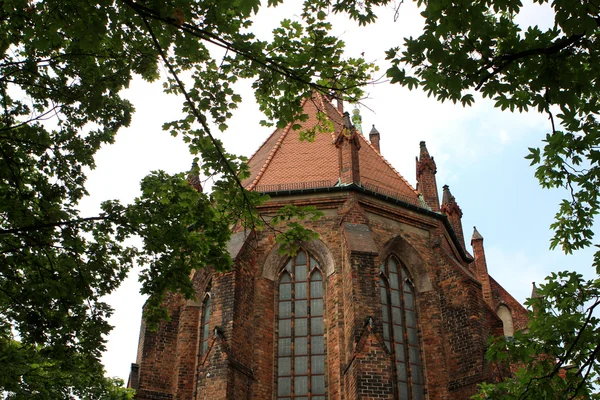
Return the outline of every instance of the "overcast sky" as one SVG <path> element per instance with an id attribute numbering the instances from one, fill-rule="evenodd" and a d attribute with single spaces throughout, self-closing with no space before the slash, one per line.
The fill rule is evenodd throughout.
<path id="1" fill-rule="evenodd" d="M 366 135 L 374 123 L 381 135 L 381 153 L 411 184 L 415 185 L 415 157 L 418 153 L 420 140 L 425 140 L 430 153 L 436 159 L 438 186 L 448 184 L 464 214 L 462 221 L 468 251 L 473 225 L 483 235 L 489 273 L 522 303 L 531 292 L 531 281 L 540 282 L 552 271 L 574 268 L 591 277 L 592 251 L 585 251 L 566 258 L 560 251 L 549 251 L 550 225 L 559 201 L 566 193 L 541 189 L 533 175 L 534 170 L 524 158 L 528 147 L 540 147 L 542 139 L 550 127 L 546 116 L 534 113 L 513 114 L 496 110 L 491 102 L 477 99 L 475 105 L 469 108 L 450 104 L 440 104 L 420 91 L 409 91 L 384 82 L 367 88 L 368 98 L 360 109 Z M 115 144 L 104 148 L 97 154 L 97 168 L 90 172 L 87 187 L 91 195 L 80 204 L 83 216 L 96 214 L 101 201 L 111 199 L 129 202 L 139 194 L 139 180 L 151 171 L 161 169 L 174 173 L 188 170 L 192 160 L 184 143 L 161 129 L 162 124 L 177 117 L 181 104 L 180 99 L 162 94 L 162 83 L 147 84 L 136 79 L 126 93 L 137 109 L 130 127 L 119 132 Z M 382 73 L 386 68 L 383 51 L 391 47 L 401 45 L 403 36 L 418 36 L 424 22 L 413 3 L 406 0 L 401 6 L 398 20 L 394 22 L 392 8 L 380 9 L 380 20 L 373 26 L 360 28 L 340 18 L 335 19 L 335 33 L 346 42 L 349 55 L 357 56 L 364 52 L 365 58 L 380 65 Z M 126 381 L 131 363 L 135 361 L 143 299 L 140 294 L 135 270 L 120 289 L 107 300 L 116 308 L 111 323 L 116 327 L 109 338 L 108 349 L 103 359 L 109 376 L 118 376 Z M 220 136 L 229 152 L 250 156 L 272 131 L 259 126 L 260 115 L 247 86 L 241 88 L 244 101 L 230 124 L 230 129 Z M 258 35 L 267 35 L 272 24 L 283 17 L 294 18 L 298 8 L 287 5 L 274 10 L 263 10 L 259 16 Z M 552 16 L 548 9 L 528 4 L 518 20 L 523 26 L 534 25 L 548 26 Z"/>

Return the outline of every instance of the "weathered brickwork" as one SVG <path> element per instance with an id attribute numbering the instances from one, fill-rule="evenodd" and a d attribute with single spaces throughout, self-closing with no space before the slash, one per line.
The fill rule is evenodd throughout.
<path id="1" fill-rule="evenodd" d="M 414 372 L 405 375 L 407 385 L 422 384 L 424 399 L 467 399 L 476 392 L 477 384 L 498 377 L 483 358 L 489 337 L 503 335 L 503 323 L 498 316 L 498 307 L 505 306 L 510 312 L 516 329 L 525 329 L 528 317 L 526 310 L 488 274 L 482 236 L 476 231 L 471 242 L 474 257 L 466 251 L 461 222 L 462 212 L 449 192 L 441 210 L 435 177 L 436 167 L 423 142 L 417 162 L 418 191 L 414 190 L 353 127 L 344 129 L 344 116 L 325 97 L 318 96 L 305 104 L 305 110 L 310 116 L 304 127 L 316 123 L 315 111 L 324 110 L 336 126 L 333 134 L 317 136 L 314 151 L 291 140 L 288 130 L 277 130 L 248 162 L 253 173 L 246 183 L 251 189 L 271 188 L 271 199 L 258 209 L 267 218 L 284 205 L 313 205 L 324 213 L 320 220 L 301 222 L 319 234 L 319 240 L 299 244 L 317 261 L 323 277 L 323 317 L 325 352 L 325 387 L 327 400 L 398 400 L 402 363 Z M 237 232 L 230 250 L 235 265 L 230 272 L 217 273 L 208 268 L 196 271 L 193 277 L 196 299 L 188 300 L 172 294 L 164 301 L 171 318 L 151 333 L 142 323 L 137 361 L 132 370 L 130 384 L 137 387 L 137 400 L 190 399 L 277 400 L 279 284 L 281 271 L 289 258 L 280 254 L 273 230 L 249 233 Z M 395 293 L 410 293 L 413 319 L 409 329 L 405 306 L 389 306 L 405 316 L 391 321 L 382 306 L 390 289 L 380 290 L 380 266 L 392 258 L 401 264 L 409 281 L 409 289 L 397 288 Z M 201 354 L 203 300 L 211 287 L 208 348 Z M 405 353 L 389 343 L 410 344 Z M 310 185 L 301 179 L 310 175 Z"/>

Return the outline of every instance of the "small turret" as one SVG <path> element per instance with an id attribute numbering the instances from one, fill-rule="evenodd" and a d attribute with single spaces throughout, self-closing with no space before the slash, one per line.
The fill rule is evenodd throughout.
<path id="1" fill-rule="evenodd" d="M 193 161 L 192 167 L 189 173 L 188 174 L 187 183 L 199 192 L 202 193 L 202 187 L 200 178 L 199 173 L 199 167 L 197 161 Z"/>
<path id="2" fill-rule="evenodd" d="M 482 292 L 484 301 L 492 308 L 492 301 L 491 288 L 483 244 L 483 238 L 474 226 L 474 229 L 471 241 L 471 245 L 473 249 L 474 257 L 474 271 L 478 280 L 482 285 Z"/>
<path id="3" fill-rule="evenodd" d="M 361 147 L 356 128 L 352 125 L 348 111 L 343 113 L 343 122 L 344 126 L 335 141 L 335 145 L 339 150 L 340 169 L 339 174 L 339 179 L 341 184 L 344 185 L 352 184 L 361 185 L 360 178 L 359 158 L 358 153 Z"/>
<path id="4" fill-rule="evenodd" d="M 371 130 L 369 134 L 369 139 L 373 147 L 380 153 L 381 153 L 380 148 L 380 134 L 378 130 L 376 129 L 374 125 L 373 125 Z"/>
<path id="5" fill-rule="evenodd" d="M 363 133 L 362 128 L 362 116 L 360 115 L 360 111 L 357 107 L 352 110 L 352 122 L 358 132 Z"/>
<path id="6" fill-rule="evenodd" d="M 456 202 L 455 197 L 451 193 L 449 189 L 448 185 L 443 185 L 443 195 L 441 208 L 441 212 L 447 215 L 450 222 L 458 238 L 460 243 L 464 249 L 465 245 L 464 236 L 462 226 L 462 211 Z"/>
<path id="7" fill-rule="evenodd" d="M 427 149 L 424 141 L 420 141 L 420 154 L 416 161 L 417 190 L 422 194 L 426 203 L 428 204 L 432 211 L 439 212 L 440 208 L 437 186 L 435 175 L 437 171 L 436 165 L 433 157 L 430 156 Z"/>

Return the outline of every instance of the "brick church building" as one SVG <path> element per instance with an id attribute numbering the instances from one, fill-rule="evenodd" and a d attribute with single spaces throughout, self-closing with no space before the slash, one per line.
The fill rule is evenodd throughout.
<path id="1" fill-rule="evenodd" d="M 285 204 L 315 206 L 325 214 L 317 221 L 303 222 L 320 235 L 318 239 L 302 244 L 294 257 L 282 255 L 271 231 L 233 233 L 228 249 L 235 266 L 227 273 L 216 273 L 208 267 L 193 273 L 197 297 L 192 301 L 173 294 L 166 301 L 171 318 L 152 333 L 142 325 L 136 363 L 132 365 L 129 386 L 137 389 L 136 399 L 252 399 L 256 400 L 467 399 L 476 392 L 477 384 L 495 377 L 484 356 L 489 338 L 525 328 L 527 311 L 488 274 L 482 236 L 474 229 L 468 250 L 461 222 L 462 211 L 447 186 L 442 187 L 441 202 L 436 181 L 436 164 L 422 141 L 416 163 L 417 188 L 413 188 L 380 154 L 380 135 L 374 127 L 366 140 L 340 104 L 316 93 L 302 104 L 309 119 L 301 124 L 304 130 L 315 126 L 317 112 L 324 112 L 334 126 L 334 132 L 317 134 L 314 142 L 301 142 L 291 126 L 276 130 L 249 160 L 251 176 L 243 182 L 248 189 L 268 194 L 271 199 L 258 209 L 266 218 Z"/>

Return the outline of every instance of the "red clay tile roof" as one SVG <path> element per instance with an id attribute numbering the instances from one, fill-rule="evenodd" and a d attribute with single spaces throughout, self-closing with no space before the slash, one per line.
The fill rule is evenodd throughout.
<path id="1" fill-rule="evenodd" d="M 248 161 L 251 174 L 243 183 L 249 190 L 271 191 L 313 187 L 329 187 L 337 184 L 340 176 L 339 153 L 334 143 L 335 139 L 343 128 L 343 115 L 328 99 L 319 94 L 314 94 L 312 98 L 305 100 L 303 104 L 304 113 L 308 115 L 308 120 L 300 124 L 303 129 L 313 128 L 317 124 L 316 113 L 323 110 L 334 125 L 334 131 L 330 135 L 317 133 L 313 142 L 300 141 L 298 131 L 291 130 L 291 124 L 283 129 L 277 129 Z M 361 184 L 366 188 L 389 196 L 403 199 L 418 204 L 416 191 L 379 153 L 363 136 L 359 134 L 360 148 L 358 152 Z"/>

